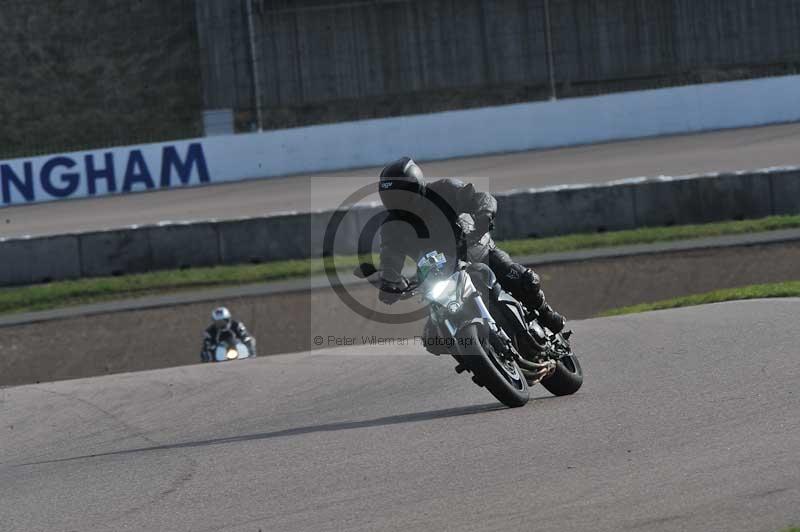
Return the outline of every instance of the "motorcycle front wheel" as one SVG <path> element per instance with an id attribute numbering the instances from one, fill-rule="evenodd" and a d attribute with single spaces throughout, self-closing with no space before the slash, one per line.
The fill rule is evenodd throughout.
<path id="1" fill-rule="evenodd" d="M 496 355 L 486 338 L 482 338 L 478 324 L 472 324 L 462 329 L 458 334 L 459 352 L 464 366 L 471 371 L 477 383 L 484 387 L 497 399 L 505 405 L 512 408 L 524 406 L 529 401 L 529 390 L 526 380 L 516 363 Z"/>

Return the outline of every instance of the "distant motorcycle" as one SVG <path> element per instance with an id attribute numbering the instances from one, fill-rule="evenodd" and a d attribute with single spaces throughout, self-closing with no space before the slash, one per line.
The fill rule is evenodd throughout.
<path id="1" fill-rule="evenodd" d="M 212 346 L 211 351 L 212 356 L 209 358 L 213 362 L 221 362 L 251 358 L 252 355 L 248 347 L 234 335 L 232 331 L 224 331 L 219 336 L 216 345 Z"/>
<path id="2" fill-rule="evenodd" d="M 408 299 L 419 293 L 429 305 L 430 319 L 428 331 L 433 333 L 457 362 L 456 373 L 470 372 L 474 383 L 485 388 L 502 403 L 509 407 L 521 407 L 529 401 L 529 386 L 539 383 L 554 395 L 561 396 L 573 394 L 582 386 L 583 378 L 581 366 L 569 343 L 570 332 L 555 334 L 539 325 L 535 318 L 521 303 L 501 288 L 490 268 L 483 264 L 448 259 L 439 251 L 430 251 L 418 259 L 416 277 L 409 281 L 409 288 L 401 295 L 401 299 Z M 353 271 L 358 278 L 369 278 L 378 272 L 372 264 L 363 263 Z"/>

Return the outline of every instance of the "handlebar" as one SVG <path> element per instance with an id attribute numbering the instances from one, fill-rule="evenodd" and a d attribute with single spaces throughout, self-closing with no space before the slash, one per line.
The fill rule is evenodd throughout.
<path id="1" fill-rule="evenodd" d="M 401 292 L 397 293 L 399 300 L 406 300 L 411 298 L 417 295 L 417 290 L 421 284 L 415 279 L 410 279 L 412 280 L 407 280 L 408 284 L 407 288 Z M 368 279 L 368 282 L 374 286 L 380 289 L 380 279 Z"/>
<path id="2" fill-rule="evenodd" d="M 376 269 L 370 264 L 364 263 L 355 268 L 354 275 L 357 277 L 365 279 L 371 284 L 377 288 L 380 288 L 380 279 L 373 275 L 381 271 Z M 420 284 L 416 278 L 414 278 L 407 280 L 408 284 L 407 289 L 399 293 L 398 294 L 400 300 L 404 300 L 412 298 L 417 294 L 417 290 Z"/>
<path id="3" fill-rule="evenodd" d="M 399 300 L 405 300 L 410 299 L 417 295 L 417 290 L 420 284 L 415 280 L 411 280 L 407 289 L 399 293 Z"/>

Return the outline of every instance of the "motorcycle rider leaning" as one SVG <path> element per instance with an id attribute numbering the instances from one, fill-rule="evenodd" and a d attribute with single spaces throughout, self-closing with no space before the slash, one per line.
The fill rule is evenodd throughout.
<path id="1" fill-rule="evenodd" d="M 212 323 L 205 331 L 203 345 L 201 353 L 201 362 L 211 362 L 214 357 L 213 351 L 219 342 L 222 334 L 229 331 L 250 350 L 250 357 L 256 357 L 256 341 L 241 322 L 233 320 L 230 311 L 225 307 L 220 307 L 213 310 L 212 315 Z"/>
<path id="2" fill-rule="evenodd" d="M 417 258 L 419 254 L 454 240 L 453 235 L 464 235 L 466 242 L 466 250 L 470 261 L 486 264 L 494 272 L 501 287 L 509 292 L 529 309 L 538 311 L 538 322 L 556 334 L 565 328 L 565 318 L 551 308 L 546 301 L 539 276 L 532 270 L 514 262 L 507 253 L 497 248 L 490 235 L 497 209 L 497 202 L 490 194 L 476 191 L 473 185 L 449 178 L 426 183 L 420 167 L 409 157 L 404 157 L 387 165 L 380 174 L 379 193 L 382 202 L 389 212 L 380 229 L 381 239 L 380 255 L 381 273 L 380 300 L 388 305 L 396 302 L 402 292 L 409 287 L 401 272 L 406 257 Z M 416 233 L 411 235 L 409 227 Z"/>

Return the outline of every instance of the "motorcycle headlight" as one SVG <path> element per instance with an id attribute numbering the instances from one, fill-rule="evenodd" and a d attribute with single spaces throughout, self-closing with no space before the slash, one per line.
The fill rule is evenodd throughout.
<path id="1" fill-rule="evenodd" d="M 446 280 L 438 281 L 432 286 L 428 293 L 428 298 L 433 301 L 443 304 L 447 301 L 451 299 L 456 289 L 456 284 L 451 278 Z"/>
<path id="2" fill-rule="evenodd" d="M 235 349 L 229 349 L 226 355 L 228 359 L 233 360 L 231 359 L 236 359 L 238 356 L 238 351 Z"/>
<path id="3" fill-rule="evenodd" d="M 439 300 L 443 296 L 449 295 L 450 291 L 451 293 L 455 287 L 455 283 L 449 279 L 444 281 L 439 281 L 431 287 L 430 293 L 429 291 L 427 296 L 435 301 Z"/>

